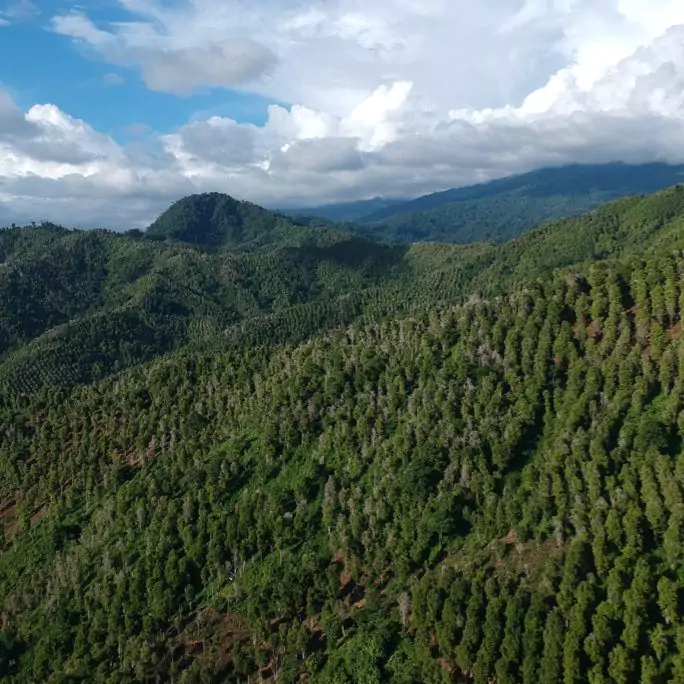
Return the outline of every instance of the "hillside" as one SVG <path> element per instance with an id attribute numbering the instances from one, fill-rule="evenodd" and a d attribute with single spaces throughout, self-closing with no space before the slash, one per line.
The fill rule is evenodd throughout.
<path id="1" fill-rule="evenodd" d="M 370 200 L 324 205 L 316 207 L 307 207 L 282 210 L 282 213 L 292 217 L 319 217 L 327 220 L 339 222 L 346 222 L 360 220 L 379 211 L 397 207 L 410 201 L 406 199 L 375 198 Z"/>
<path id="2" fill-rule="evenodd" d="M 86 383 L 189 344 L 198 349 L 219 343 L 227 335 L 233 344 L 297 341 L 322 328 L 351 322 L 360 315 L 381 315 L 406 311 L 430 301 L 463 301 L 471 295 L 492 296 L 554 268 L 648 244 L 656 233 L 666 236 L 677 229 L 682 195 L 674 190 L 652 198 L 634 198 L 600 209 L 596 215 L 545 226 L 505 245 L 479 244 L 464 246 L 417 245 L 410 247 L 384 247 L 347 233 L 291 224 L 290 232 L 257 234 L 263 247 L 250 246 L 247 251 L 223 248 L 208 251 L 174 240 L 138 239 L 102 231 L 70 231 L 53 226 L 2 231 L 0 237 L 4 266 L 0 273 L 0 385 L 16 391 L 32 391 L 43 385 Z"/>
<path id="3" fill-rule="evenodd" d="M 187 243 L 198 247 L 215 248 L 228 248 L 243 251 L 247 251 L 266 246 L 295 245 L 307 240 L 319 241 L 328 238 L 335 239 L 335 230 L 312 231 L 304 224 L 280 214 L 271 212 L 257 205 L 235 199 L 228 195 L 220 193 L 206 193 L 183 198 L 175 203 L 155 220 L 145 232 L 148 239 Z"/>
<path id="4" fill-rule="evenodd" d="M 276 231 L 245 226 L 253 236 L 246 250 L 226 248 L 207 249 L 175 240 L 142 239 L 103 231 L 72 231 L 49 225 L 0 232 L 0 386 L 13 391 L 30 392 L 44 385 L 71 385 L 100 378 L 188 345 L 196 349 L 225 344 L 226 336 L 234 346 L 301 340 L 321 329 L 351 322 L 361 316 L 381 316 L 408 311 L 431 302 L 461 302 L 473 295 L 492 297 L 563 266 L 643 248 L 658 240 L 679 244 L 684 194 L 676 188 L 651 197 L 626 199 L 598 210 L 595 214 L 549 224 L 505 244 L 382 246 L 349 233 L 284 222 Z"/>
<path id="5" fill-rule="evenodd" d="M 247 325 L 257 317 L 308 307 L 337 323 L 348 314 L 333 305 L 337 298 L 390 278 L 400 254 L 392 247 L 382 247 L 352 235 L 291 225 L 291 231 L 266 248 L 243 250 L 227 249 L 208 252 L 177 241 L 159 242 L 153 239 L 137 239 L 103 231 L 70 231 L 52 226 L 0 231 L 0 381 L 0 386 L 15 391 L 31 391 L 45 384 L 76 384 L 117 371 L 188 344 L 202 345 L 217 339 L 236 326 Z M 257 231 L 254 238 L 267 240 Z"/>
<path id="6" fill-rule="evenodd" d="M 625 164 L 577 165 L 545 169 L 477 185 L 432 194 L 353 218 L 359 225 L 358 230 L 373 239 L 409 243 L 420 241 L 467 243 L 482 240 L 505 241 L 545 221 L 580 214 L 619 198 L 636 194 L 649 194 L 684 181 L 684 167 L 660 164 L 629 165 Z"/>
<path id="7" fill-rule="evenodd" d="M 0 670 L 7 682 L 357 682 L 442 683 L 668 682 L 684 680 L 682 533 L 684 522 L 684 339 L 682 333 L 684 254 L 684 189 L 676 187 L 651 196 L 625 198 L 587 215 L 549 223 L 505 244 L 382 246 L 342 232 L 291 245 L 271 240 L 271 228 L 243 226 L 247 250 L 185 241 L 72 231 L 50 226 L 0 231 L 0 324 L 5 347 L 0 362 L 0 525 L 5 549 L 0 555 Z M 64 340 L 83 375 L 45 359 L 66 359 Z"/>

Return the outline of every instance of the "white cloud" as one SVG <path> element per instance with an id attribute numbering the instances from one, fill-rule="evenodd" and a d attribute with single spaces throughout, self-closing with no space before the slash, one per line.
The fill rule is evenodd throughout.
<path id="1" fill-rule="evenodd" d="M 154 90 L 187 96 L 200 86 L 230 87 L 254 80 L 265 73 L 275 65 L 276 57 L 270 49 L 250 38 L 245 38 L 235 33 L 222 35 L 220 40 L 210 41 L 200 40 L 201 32 L 193 31 L 191 20 L 185 25 L 177 22 L 173 10 L 167 17 L 166 30 L 176 30 L 176 34 L 171 36 L 157 30 L 155 24 L 142 22 L 121 23 L 108 30 L 100 29 L 84 15 L 76 11 L 52 18 L 52 26 L 55 32 L 67 36 L 99 53 L 110 63 L 125 65 L 138 65 L 148 87 Z M 148 19 L 160 21 L 164 18 L 145 4 L 127 0 L 123 3 L 133 9 L 138 6 Z M 197 40 L 192 40 L 193 34 L 197 35 Z"/>
<path id="2" fill-rule="evenodd" d="M 550 165 L 572 162 L 653 161 L 684 162 L 684 8 L 681 0 L 393 0 L 374 3 L 358 0 L 264 0 L 251 4 L 243 0 L 119 0 L 130 21 L 98 24 L 85 14 L 73 12 L 52 18 L 52 29 L 109 63 L 138 69 L 150 88 L 187 96 L 196 89 L 241 87 L 293 106 L 271 106 L 265 125 L 240 124 L 224 116 L 195 120 L 169 134 L 156 136 L 150 131 L 126 147 L 48 104 L 23 112 L 0 90 L 0 216 L 40 210 L 70 223 L 91 221 L 99 225 L 144 224 L 166 203 L 190 191 L 219 190 L 270 205 L 294 205 L 386 195 L 414 195 Z"/>
<path id="3" fill-rule="evenodd" d="M 268 168 L 271 172 L 294 170 L 323 174 L 332 172 L 359 171 L 364 168 L 364 157 L 362 152 L 359 148 L 359 140 L 351 137 L 327 137 L 321 138 L 299 140 L 284 146 L 280 153 L 276 153 L 269 161 Z"/>
<path id="4" fill-rule="evenodd" d="M 8 26 L 15 23 L 29 19 L 40 14 L 40 9 L 30 0 L 16 0 L 18 1 L 8 4 L 4 9 L 0 9 L 0 26 Z"/>
<path id="5" fill-rule="evenodd" d="M 255 162 L 255 147 L 256 127 L 248 125 L 241 125 L 230 119 L 213 117 L 206 121 L 189 124 L 177 133 L 163 137 L 162 140 L 169 153 L 189 176 L 195 175 L 192 168 L 197 166 L 197 174 L 210 165 L 224 170 L 233 169 L 240 170 L 243 166 Z"/>
<path id="6" fill-rule="evenodd" d="M 106 86 L 116 86 L 121 85 L 125 82 L 122 76 L 116 73 L 112 72 L 107 72 L 102 78 L 102 84 Z"/>
<path id="7" fill-rule="evenodd" d="M 8 94 L 0 90 L 0 140 L 15 136 L 24 136 L 33 134 L 35 131 L 34 127 L 28 122 L 25 116 Z"/>

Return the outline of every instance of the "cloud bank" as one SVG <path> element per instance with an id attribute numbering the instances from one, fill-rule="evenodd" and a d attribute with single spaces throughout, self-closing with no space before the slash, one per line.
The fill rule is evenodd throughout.
<path id="1" fill-rule="evenodd" d="M 291 206 L 384 196 L 407 196 L 468 184 L 544 166 L 578 162 L 684 162 L 684 4 L 678 0 L 483 0 L 475 4 L 452 0 L 384 0 L 378 4 L 351 0 L 259 0 L 189 0 L 172 4 L 154 0 L 119 0 L 130 20 L 100 25 L 78 9 L 50 18 L 50 29 L 112 67 L 137 70 L 148 88 L 184 97 L 209 88 L 240 88 L 292 106 L 270 106 L 265 125 L 242 124 L 224 116 L 195 120 L 170 133 L 145 136 L 146 141 L 124 146 L 48 103 L 22 111 L 0 90 L 0 222 L 46 217 L 59 221 L 124 229 L 147 224 L 169 201 L 192 191 L 218 190 L 270 206 Z"/>

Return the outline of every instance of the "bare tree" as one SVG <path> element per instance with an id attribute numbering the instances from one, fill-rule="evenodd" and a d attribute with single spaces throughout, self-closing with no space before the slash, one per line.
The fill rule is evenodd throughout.
<path id="1" fill-rule="evenodd" d="M 411 598 L 408 592 L 404 592 L 397 599 L 400 618 L 403 626 L 406 627 L 408 619 L 410 615 L 411 607 Z"/>

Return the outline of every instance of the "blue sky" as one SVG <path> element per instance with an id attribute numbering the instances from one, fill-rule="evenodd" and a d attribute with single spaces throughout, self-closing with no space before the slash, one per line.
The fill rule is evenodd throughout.
<path id="1" fill-rule="evenodd" d="M 96 129 L 123 141 L 131 137 L 131 128 L 136 129 L 142 125 L 160 133 L 167 133 L 190 121 L 211 116 L 230 117 L 241 123 L 263 124 L 267 118 L 267 107 L 276 101 L 258 94 L 224 89 L 200 88 L 190 96 L 180 97 L 170 93 L 156 92 L 148 88 L 135 68 L 109 64 L 87 48 L 77 45 L 67 36 L 59 35 L 49 28 L 50 15 L 68 11 L 74 6 L 53 0 L 37 0 L 33 3 L 41 12 L 27 13 L 9 26 L 0 27 L 0 83 L 23 110 L 37 103 L 52 103 L 73 116 L 86 121 Z M 87 3 L 88 16 L 104 24 L 131 18 L 115 1 Z M 18 4 L 10 2 L 5 7 Z"/>
<path id="2" fill-rule="evenodd" d="M 219 191 L 271 207 L 305 206 L 383 197 L 409 197 L 564 163 L 684 161 L 684 2 L 677 0 L 258 0 L 0 0 L 0 225 L 46 218 L 73 226 L 144 227 L 172 201 L 192 192 Z"/>

